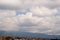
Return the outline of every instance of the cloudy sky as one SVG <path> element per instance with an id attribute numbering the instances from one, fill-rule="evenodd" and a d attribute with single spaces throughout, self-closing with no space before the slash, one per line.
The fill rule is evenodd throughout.
<path id="1" fill-rule="evenodd" d="M 0 0 L 0 30 L 7 31 L 14 31 L 25 32 L 38 33 L 42 33 L 51 34 L 60 35 L 60 0 Z"/>

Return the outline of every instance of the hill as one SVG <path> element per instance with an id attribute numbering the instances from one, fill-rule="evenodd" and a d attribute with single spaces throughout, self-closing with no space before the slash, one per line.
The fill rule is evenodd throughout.
<path id="1" fill-rule="evenodd" d="M 0 36 L 11 36 L 22 37 L 34 38 L 44 38 L 55 39 L 57 38 L 60 39 L 60 35 L 49 35 L 41 33 L 36 33 L 24 32 L 12 32 L 0 31 Z"/>

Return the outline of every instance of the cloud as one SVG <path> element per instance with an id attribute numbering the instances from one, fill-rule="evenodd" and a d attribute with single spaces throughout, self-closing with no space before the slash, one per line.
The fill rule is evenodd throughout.
<path id="1" fill-rule="evenodd" d="M 20 10 L 33 7 L 39 6 L 40 8 L 42 6 L 50 8 L 56 8 L 60 7 L 60 0 L 0 0 L 0 9 L 1 9 L 5 10 L 3 9 L 7 10 L 5 9 L 12 10 Z M 52 4 L 52 5 L 51 6 L 51 4 Z"/>
<path id="2" fill-rule="evenodd" d="M 13 30 L 11 31 L 15 30 L 16 32 L 17 28 L 15 21 L 12 20 L 15 20 L 14 17 L 16 13 L 15 11 L 8 10 L 4 11 L 6 10 L 0 10 L 0 30 L 10 31 Z"/>
<path id="3" fill-rule="evenodd" d="M 19 31 L 19 30 L 25 31 L 25 32 L 33 32 L 34 34 L 36 32 L 38 33 L 38 32 L 42 32 L 43 33 L 51 29 L 54 24 L 54 18 L 51 17 L 36 17 L 36 16 L 33 16 L 33 13 L 30 12 L 27 12 L 26 14 L 21 14 L 17 16 L 14 16 L 16 13 L 14 12 L 14 15 L 13 16 L 9 16 L 7 15 L 7 17 L 4 17 L 4 18 L 0 18 L 2 20 L 0 21 L 0 30 L 5 30 L 5 31 L 16 31 L 16 30 Z M 4 12 L 5 13 L 5 12 L 8 12 L 9 13 L 8 11 L 6 11 Z M 13 13 L 13 12 L 10 12 Z M 2 13 L 3 13 L 3 12 Z M 1 16 L 2 17 L 2 16 Z"/>
<path id="4" fill-rule="evenodd" d="M 33 15 L 38 16 L 53 16 L 57 13 L 57 9 L 51 9 L 44 7 L 34 7 L 36 8 L 32 8 L 31 11 L 33 14 Z"/>
<path id="5" fill-rule="evenodd" d="M 41 6 L 39 7 L 44 6 L 50 8 L 55 8 L 60 7 L 60 0 L 26 0 L 22 1 L 22 2 L 24 6 L 25 7 L 29 8 L 39 6 Z M 51 6 L 51 4 L 52 4 L 52 5 Z"/>
<path id="6" fill-rule="evenodd" d="M 18 6 L 22 3 L 21 2 L 20 0 L 0 0 L 0 9 L 7 10 L 16 10 L 20 9 L 20 6 Z"/>
<path id="7" fill-rule="evenodd" d="M 59 29 L 60 31 L 60 26 L 59 28 L 60 24 L 60 17 L 59 19 L 60 15 L 60 1 L 58 0 L 0 0 L 0 30 L 9 31 L 14 31 L 27 32 L 40 33 L 54 34 L 60 34 Z"/>
<path id="8" fill-rule="evenodd" d="M 12 10 L 0 10 L 0 17 L 11 17 L 16 15 L 16 11 Z"/>

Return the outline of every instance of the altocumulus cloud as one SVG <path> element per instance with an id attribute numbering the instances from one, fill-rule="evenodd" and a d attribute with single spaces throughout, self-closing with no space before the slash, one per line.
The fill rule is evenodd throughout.
<path id="1" fill-rule="evenodd" d="M 60 0 L 0 0 L 0 30 L 11 31 L 15 31 L 26 32 L 39 33 L 53 34 L 60 34 L 59 29 L 60 31 L 60 17 L 59 19 L 60 15 Z M 18 11 L 18 12 L 17 13 L 17 11 Z M 19 15 L 16 15 L 17 14 Z"/>

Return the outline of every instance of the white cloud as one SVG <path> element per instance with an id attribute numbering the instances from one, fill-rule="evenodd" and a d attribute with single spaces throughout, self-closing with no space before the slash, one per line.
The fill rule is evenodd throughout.
<path id="1" fill-rule="evenodd" d="M 16 11 L 12 10 L 0 10 L 0 17 L 11 17 L 16 15 Z"/>
<path id="2" fill-rule="evenodd" d="M 7 11 L 3 10 L 0 10 L 1 14 L 0 12 L 0 30 L 11 31 L 17 31 L 17 27 L 18 28 L 16 24 L 16 19 L 14 17 L 16 16 L 16 12 L 15 11 L 5 10 Z M 15 21 L 14 22 L 14 20 L 15 20 Z"/>
<path id="3" fill-rule="evenodd" d="M 21 2 L 18 0 L 0 0 L 0 4 L 7 4 L 10 5 L 8 4 L 13 5 L 17 5 Z"/>
<path id="4" fill-rule="evenodd" d="M 33 15 L 40 16 L 51 16 L 56 14 L 57 13 L 57 9 L 51 9 L 44 7 L 34 7 L 36 8 L 32 8 L 31 11 L 33 14 Z"/>
<path id="5" fill-rule="evenodd" d="M 53 26 L 54 25 L 54 19 L 50 17 L 36 17 L 36 16 L 32 16 L 32 13 L 29 12 L 24 15 L 24 14 L 21 14 L 17 16 L 14 16 L 16 13 L 14 12 L 14 15 L 12 17 L 11 16 L 9 17 L 7 16 L 8 17 L 0 18 L 1 23 L 0 23 L 0 30 L 12 31 L 12 30 L 23 30 L 24 29 L 26 31 L 29 30 L 29 32 L 37 32 L 41 30 L 41 32 L 47 31 L 51 29 L 51 26 Z M 4 11 L 9 13 L 8 11 Z M 28 27 L 29 29 L 27 29 Z M 31 30 L 32 28 L 33 30 Z M 47 30 L 45 30 L 46 28 Z M 37 29 L 40 29 L 40 30 Z M 13 13 L 13 12 L 12 12 Z M 22 28 L 22 29 L 21 29 Z M 25 28 L 26 28 L 26 29 Z M 27 30 L 26 30 L 27 29 Z M 44 30 L 44 31 L 43 31 Z"/>
<path id="6" fill-rule="evenodd" d="M 60 0 L 24 0 L 23 2 L 22 0 L 22 5 L 23 3 L 25 9 L 25 7 L 28 8 L 38 6 L 44 6 L 50 8 L 55 8 L 60 7 Z"/>

